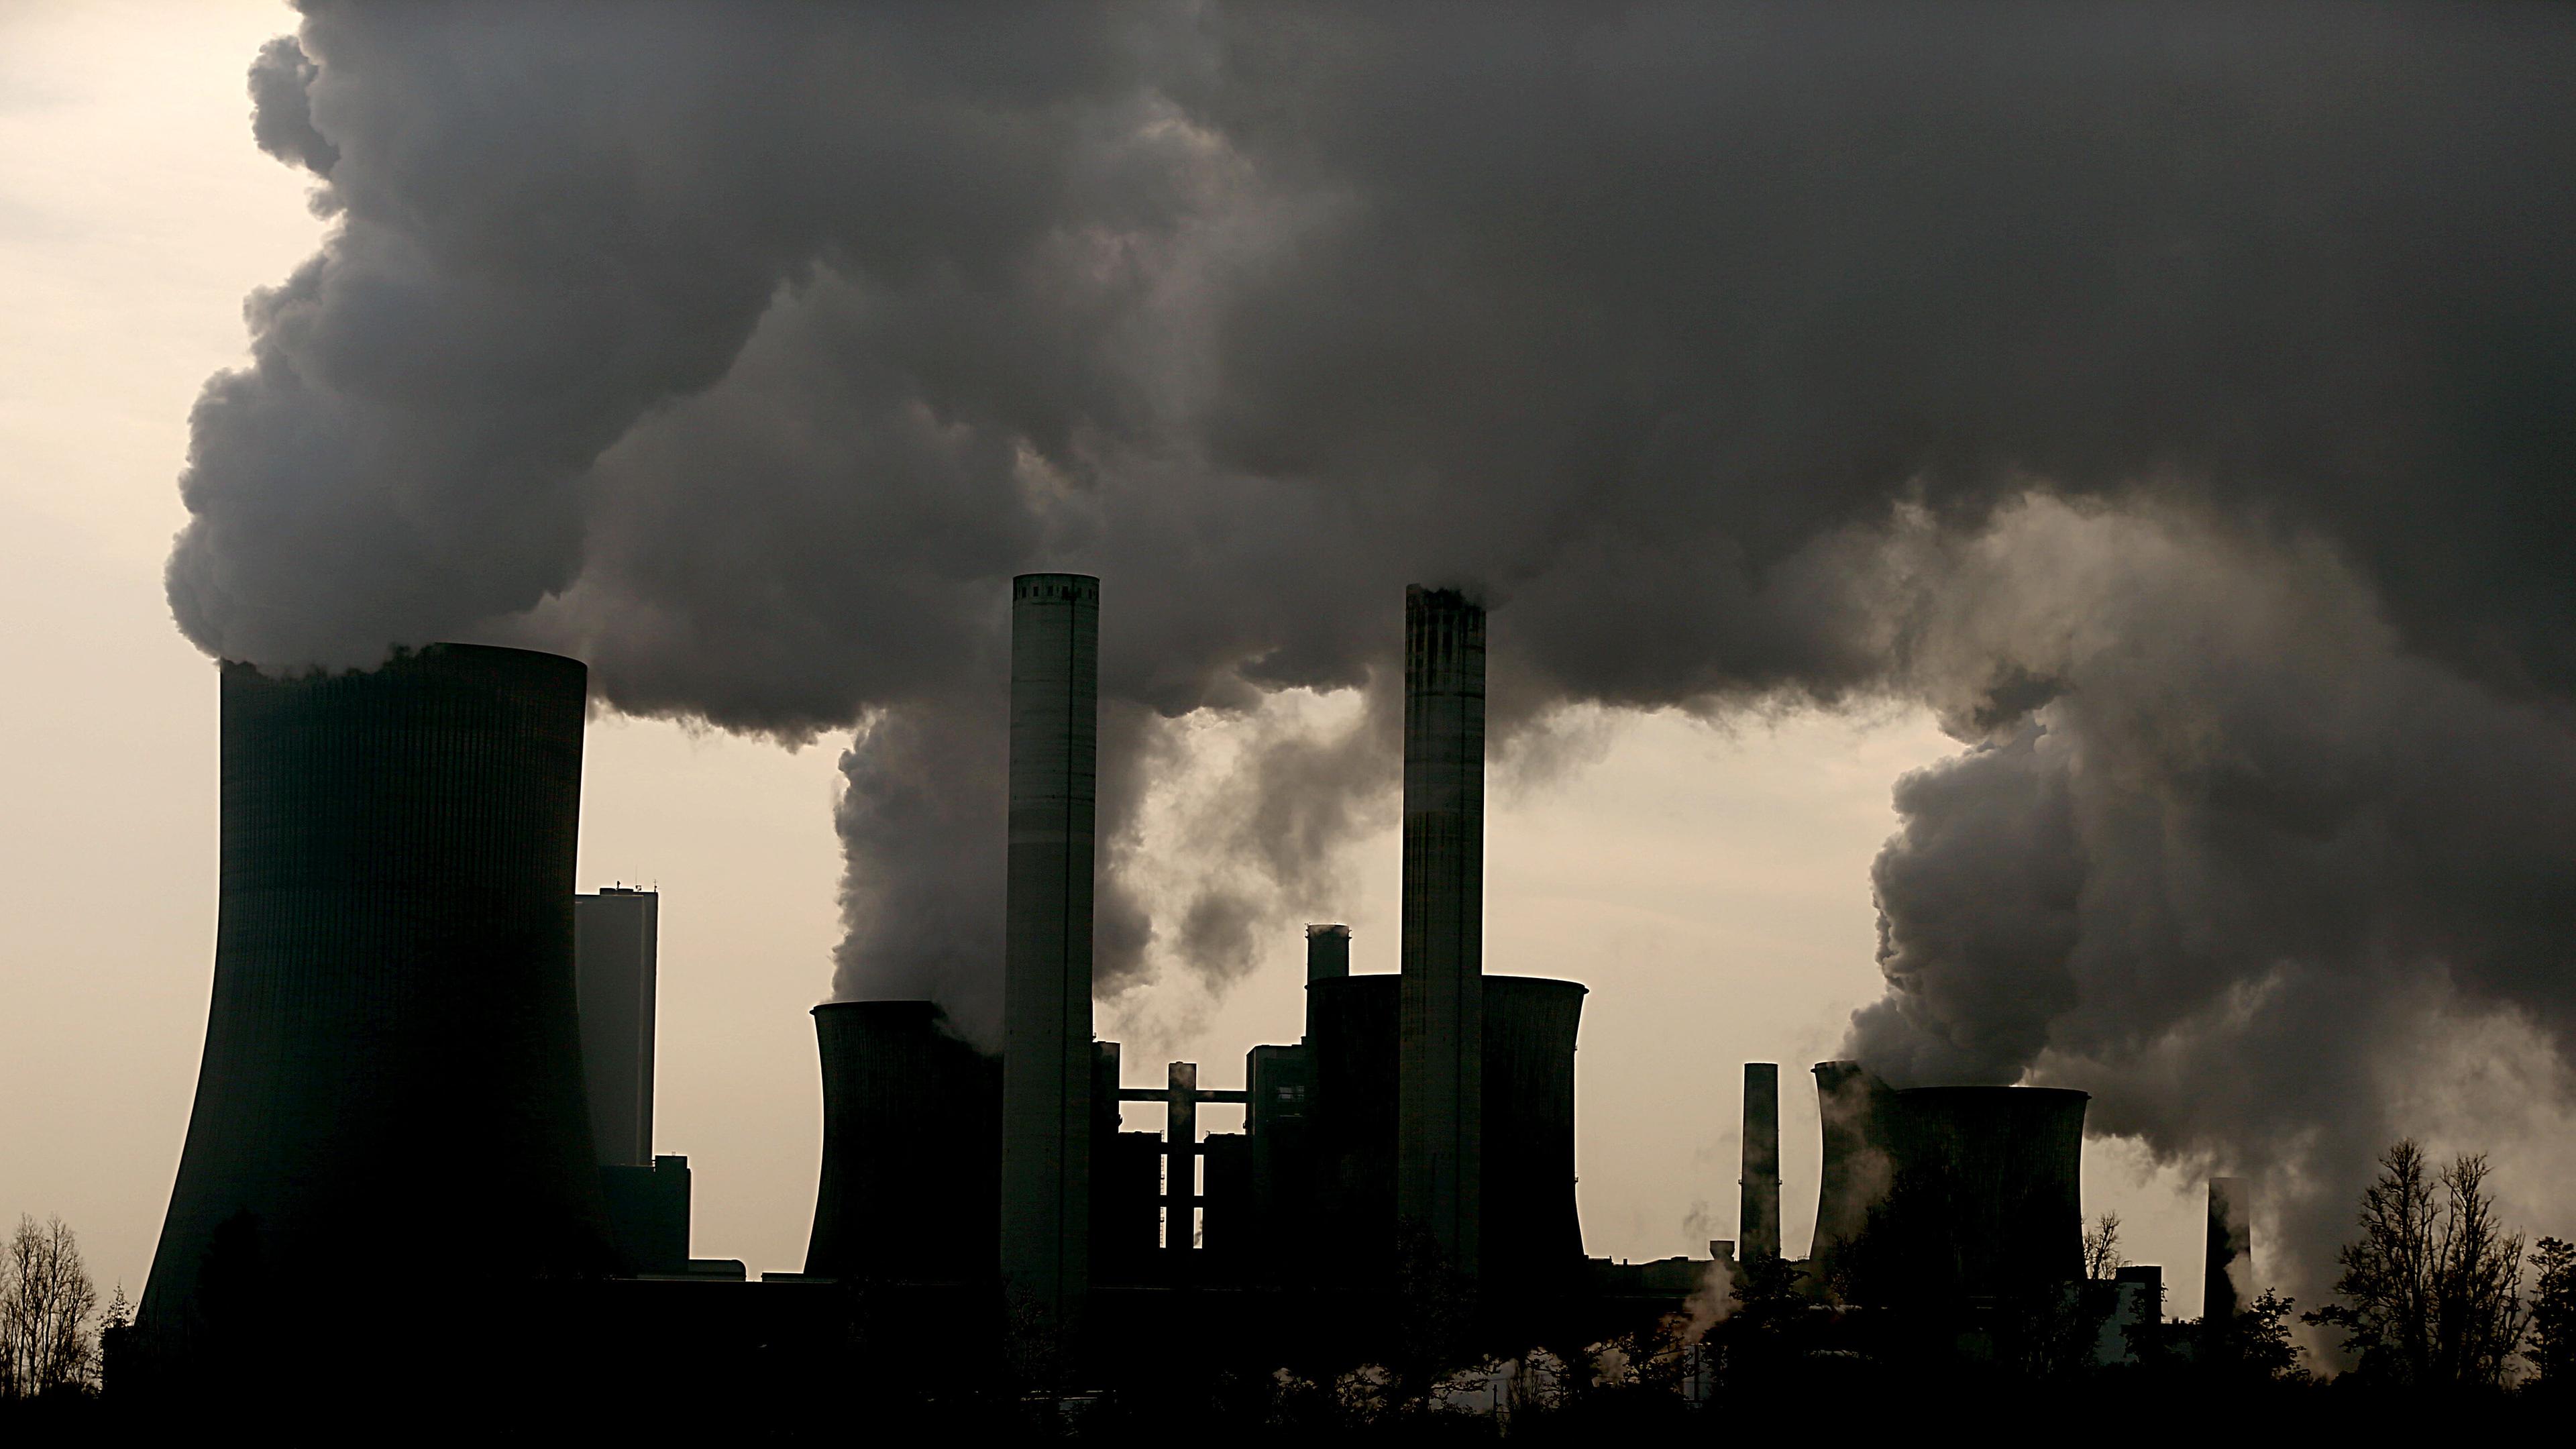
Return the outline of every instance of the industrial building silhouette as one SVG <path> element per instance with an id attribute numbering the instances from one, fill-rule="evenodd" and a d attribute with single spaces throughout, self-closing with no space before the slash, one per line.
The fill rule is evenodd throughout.
<path id="1" fill-rule="evenodd" d="M 620 887 L 577 898 L 573 878 L 586 679 L 581 663 L 530 651 L 444 644 L 401 654 L 374 671 L 274 679 L 240 663 L 222 668 L 222 872 L 213 1000 L 196 1101 L 138 1332 L 164 1373 L 238 1351 L 264 1281 L 362 1290 L 388 1319 L 440 1324 L 492 1291 L 534 1291 L 635 1367 L 685 1341 L 693 1354 L 871 1342 L 924 1365 L 981 1336 L 1014 1336 L 1061 1382 L 1100 1370 L 1096 1344 L 1166 1342 L 1177 1303 L 1265 1306 L 1227 1320 L 1236 1351 L 1388 1353 L 1415 1322 L 1402 1298 L 1435 1283 L 1469 1334 L 1587 1333 L 1671 1308 L 1781 1254 L 1778 1067 L 1746 1065 L 1739 1239 L 1699 1258 L 1630 1265 L 1586 1257 L 1575 1192 L 1575 1060 L 1586 988 L 1573 981 L 1485 974 L 1481 957 L 1486 613 L 1459 591 L 1406 591 L 1402 934 L 1397 974 L 1352 974 L 1346 925 L 1307 927 L 1305 1014 L 1298 1040 L 1250 1047 L 1238 1086 L 1204 1085 L 1195 1062 L 1135 1073 L 1093 1032 L 1091 957 L 1100 585 L 1088 576 L 1038 573 L 1013 584 L 1003 1053 L 979 1051 L 927 1000 L 836 1001 L 813 1009 L 825 1111 L 816 1213 L 802 1272 L 750 1276 L 737 1261 L 690 1257 L 687 1159 L 654 1152 L 651 1056 L 656 895 Z M 1849 1293 L 1865 1267 L 1908 1290 L 1987 1300 L 2080 1276 L 2082 1092 L 1983 1086 L 1890 1087 L 1854 1062 L 1815 1066 L 1825 1152 L 1805 1292 Z M 2242 1195 L 2212 1187 L 2213 1284 L 2245 1282 Z M 1203 1104 L 1241 1105 L 1241 1132 L 1202 1133 Z M 1162 1131 L 1124 1130 L 1126 1104 L 1160 1104 Z"/>

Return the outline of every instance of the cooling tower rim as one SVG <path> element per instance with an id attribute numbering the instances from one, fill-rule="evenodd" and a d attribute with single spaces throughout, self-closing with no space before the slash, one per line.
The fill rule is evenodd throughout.
<path id="1" fill-rule="evenodd" d="M 847 999 L 822 1002 L 811 1008 L 811 1014 L 819 1017 L 828 1012 L 839 1014 L 864 1010 L 869 1015 L 926 1015 L 935 1020 L 945 1020 L 945 1010 L 936 1001 L 924 998 L 876 998 L 872 999 Z"/>
<path id="2" fill-rule="evenodd" d="M 436 640 L 423 646 L 395 646 L 381 662 L 362 668 L 298 666 L 278 671 L 245 659 L 225 658 L 219 661 L 219 670 L 229 674 L 247 673 L 269 683 L 284 684 L 376 674 L 390 668 L 418 662 L 432 656 L 481 657 L 497 661 L 506 658 L 566 666 L 586 674 L 589 666 L 579 658 L 549 651 L 509 646 Z"/>
<path id="3" fill-rule="evenodd" d="M 1308 989 L 1324 988 L 1337 991 L 1359 989 L 1354 983 L 1379 982 L 1396 983 L 1402 980 L 1402 972 L 1354 972 L 1347 976 L 1325 978 L 1307 982 Z M 1481 980 L 1488 984 L 1500 983 L 1571 988 L 1579 993 L 1588 994 L 1590 989 L 1586 984 L 1571 979 L 1491 973 L 1482 973 Z M 1392 989 L 1392 987 L 1378 987 L 1369 989 Z"/>
<path id="4" fill-rule="evenodd" d="M 1925 1086 L 1895 1089 L 1898 1098 L 1917 1100 L 1928 1098 L 1946 1101 L 2022 1102 L 2035 1104 L 2046 1102 L 2065 1104 L 2089 1101 L 2090 1093 L 2078 1089 L 2015 1085 L 1971 1084 L 1936 1084 Z"/>

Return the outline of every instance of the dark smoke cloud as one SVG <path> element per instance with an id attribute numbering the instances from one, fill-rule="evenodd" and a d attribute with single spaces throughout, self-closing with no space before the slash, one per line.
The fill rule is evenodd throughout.
<path id="1" fill-rule="evenodd" d="M 1495 724 L 1506 742 L 1570 704 L 1693 708 L 1899 695 L 1929 700 L 1978 749 L 1900 788 L 1907 826 L 1878 869 L 1892 991 L 1855 1029 L 1891 1071 L 2077 1079 L 2100 1093 L 2099 1122 L 2177 1155 L 2268 1151 L 2275 1128 L 2332 1105 L 2207 1059 L 2316 1021 L 2308 1082 L 2367 1094 L 2422 982 L 2563 1039 L 2568 1001 L 2537 902 L 2566 898 L 2576 391 L 2576 16 L 2544 6 L 1115 6 L 1036 9 L 1000 26 L 970 7 L 317 5 L 253 70 L 260 144 L 313 172 L 335 229 L 320 255 L 252 304 L 254 360 L 201 399 L 169 592 L 181 627 L 207 650 L 279 666 L 367 663 L 392 644 L 471 635 L 577 651 L 614 707 L 796 738 L 850 727 L 844 992 L 934 989 L 988 1021 L 1000 835 L 994 788 L 1005 579 L 1034 567 L 1103 574 L 1109 857 L 1133 863 L 1146 770 L 1198 711 L 1262 718 L 1285 689 L 1362 690 L 1382 723 L 1404 583 L 1472 585 L 1495 605 Z M 1368 733 L 1246 769 L 1204 891 L 1149 901 L 1124 869 L 1105 884 L 1104 983 L 1133 985 L 1161 951 L 1220 980 L 1328 879 L 1331 854 L 1391 777 Z M 2186 1111 L 2174 1079 L 2220 1083 Z"/>

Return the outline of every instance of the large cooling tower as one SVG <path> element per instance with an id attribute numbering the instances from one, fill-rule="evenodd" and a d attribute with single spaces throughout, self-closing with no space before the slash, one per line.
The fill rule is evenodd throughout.
<path id="1" fill-rule="evenodd" d="M 1427 1233 L 1458 1271 L 1473 1276 L 1481 1264 L 1483 986 L 1481 952 L 1484 791 L 1485 611 L 1456 592 L 1413 587 L 1407 589 L 1405 742 L 1402 817 L 1401 1037 L 1396 1187 L 1398 1217 L 1411 1228 Z"/>
<path id="2" fill-rule="evenodd" d="M 1580 1271 L 1584 1254 L 1575 1194 L 1575 1052 L 1585 986 L 1567 980 L 1487 975 L 1482 982 L 1484 1001 L 1482 1245 L 1484 1268 L 1492 1276 L 1529 1289 Z"/>
<path id="3" fill-rule="evenodd" d="M 1098 580 L 1071 574 L 1031 574 L 1015 579 L 1012 618 L 1004 1015 L 1005 1035 L 1000 1194 L 1000 1264 L 1006 1285 L 1022 1306 L 1060 1330 L 1079 1328 L 1089 1277 L 1090 1158 L 1093 1133 L 1092 981 L 1098 613 Z"/>
<path id="4" fill-rule="evenodd" d="M 1904 1244 L 1929 1282 L 1970 1295 L 2013 1293 L 2082 1278 L 2081 1143 L 2088 1094 L 2075 1090 L 1995 1086 L 1947 1086 L 1909 1089 L 1897 1092 L 1898 1201 L 1904 1220 Z"/>
<path id="5" fill-rule="evenodd" d="M 926 1000 L 833 1002 L 814 1008 L 823 1080 L 823 1151 L 816 1211 L 805 1272 L 879 1282 L 984 1281 L 997 1252 L 1001 1063 L 947 1032 L 941 1008 Z"/>
<path id="6" fill-rule="evenodd" d="M 233 1340 L 283 1290 L 301 1305 L 364 1304 L 372 1321 L 403 1322 L 397 1304 L 539 1273 L 586 1270 L 604 1261 L 602 1212 L 585 1100 L 575 1003 L 573 899 L 586 669 L 572 659 L 508 649 L 436 644 L 369 672 L 275 680 L 239 663 L 221 669 L 220 904 L 209 1027 L 186 1145 L 142 1308 L 147 1334 L 162 1345 Z"/>
<path id="7" fill-rule="evenodd" d="M 1541 978 L 1485 977 L 1478 1123 L 1487 1157 L 1478 1228 L 1487 1267 L 1526 1288 L 1556 1272 L 1579 1268 L 1583 1246 L 1575 1199 L 1574 1054 L 1585 988 L 1578 983 Z M 1307 985 L 1314 1096 L 1309 1120 L 1318 1234 L 1325 1256 L 1365 1276 L 1385 1269 L 1395 1244 L 1401 977 L 1378 974 L 1316 979 Z"/>

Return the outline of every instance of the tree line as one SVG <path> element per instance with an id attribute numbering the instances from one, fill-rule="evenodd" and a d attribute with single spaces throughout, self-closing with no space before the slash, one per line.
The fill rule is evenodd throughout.
<path id="1" fill-rule="evenodd" d="M 120 1287 L 102 1315 L 95 1287 L 83 1263 L 73 1231 L 57 1216 L 41 1224 L 23 1214 L 8 1242 L 5 1260 L 0 1260 L 0 1401 L 23 1401 L 97 1392 L 102 1379 L 101 1333 L 115 1334 L 131 1316 Z"/>

